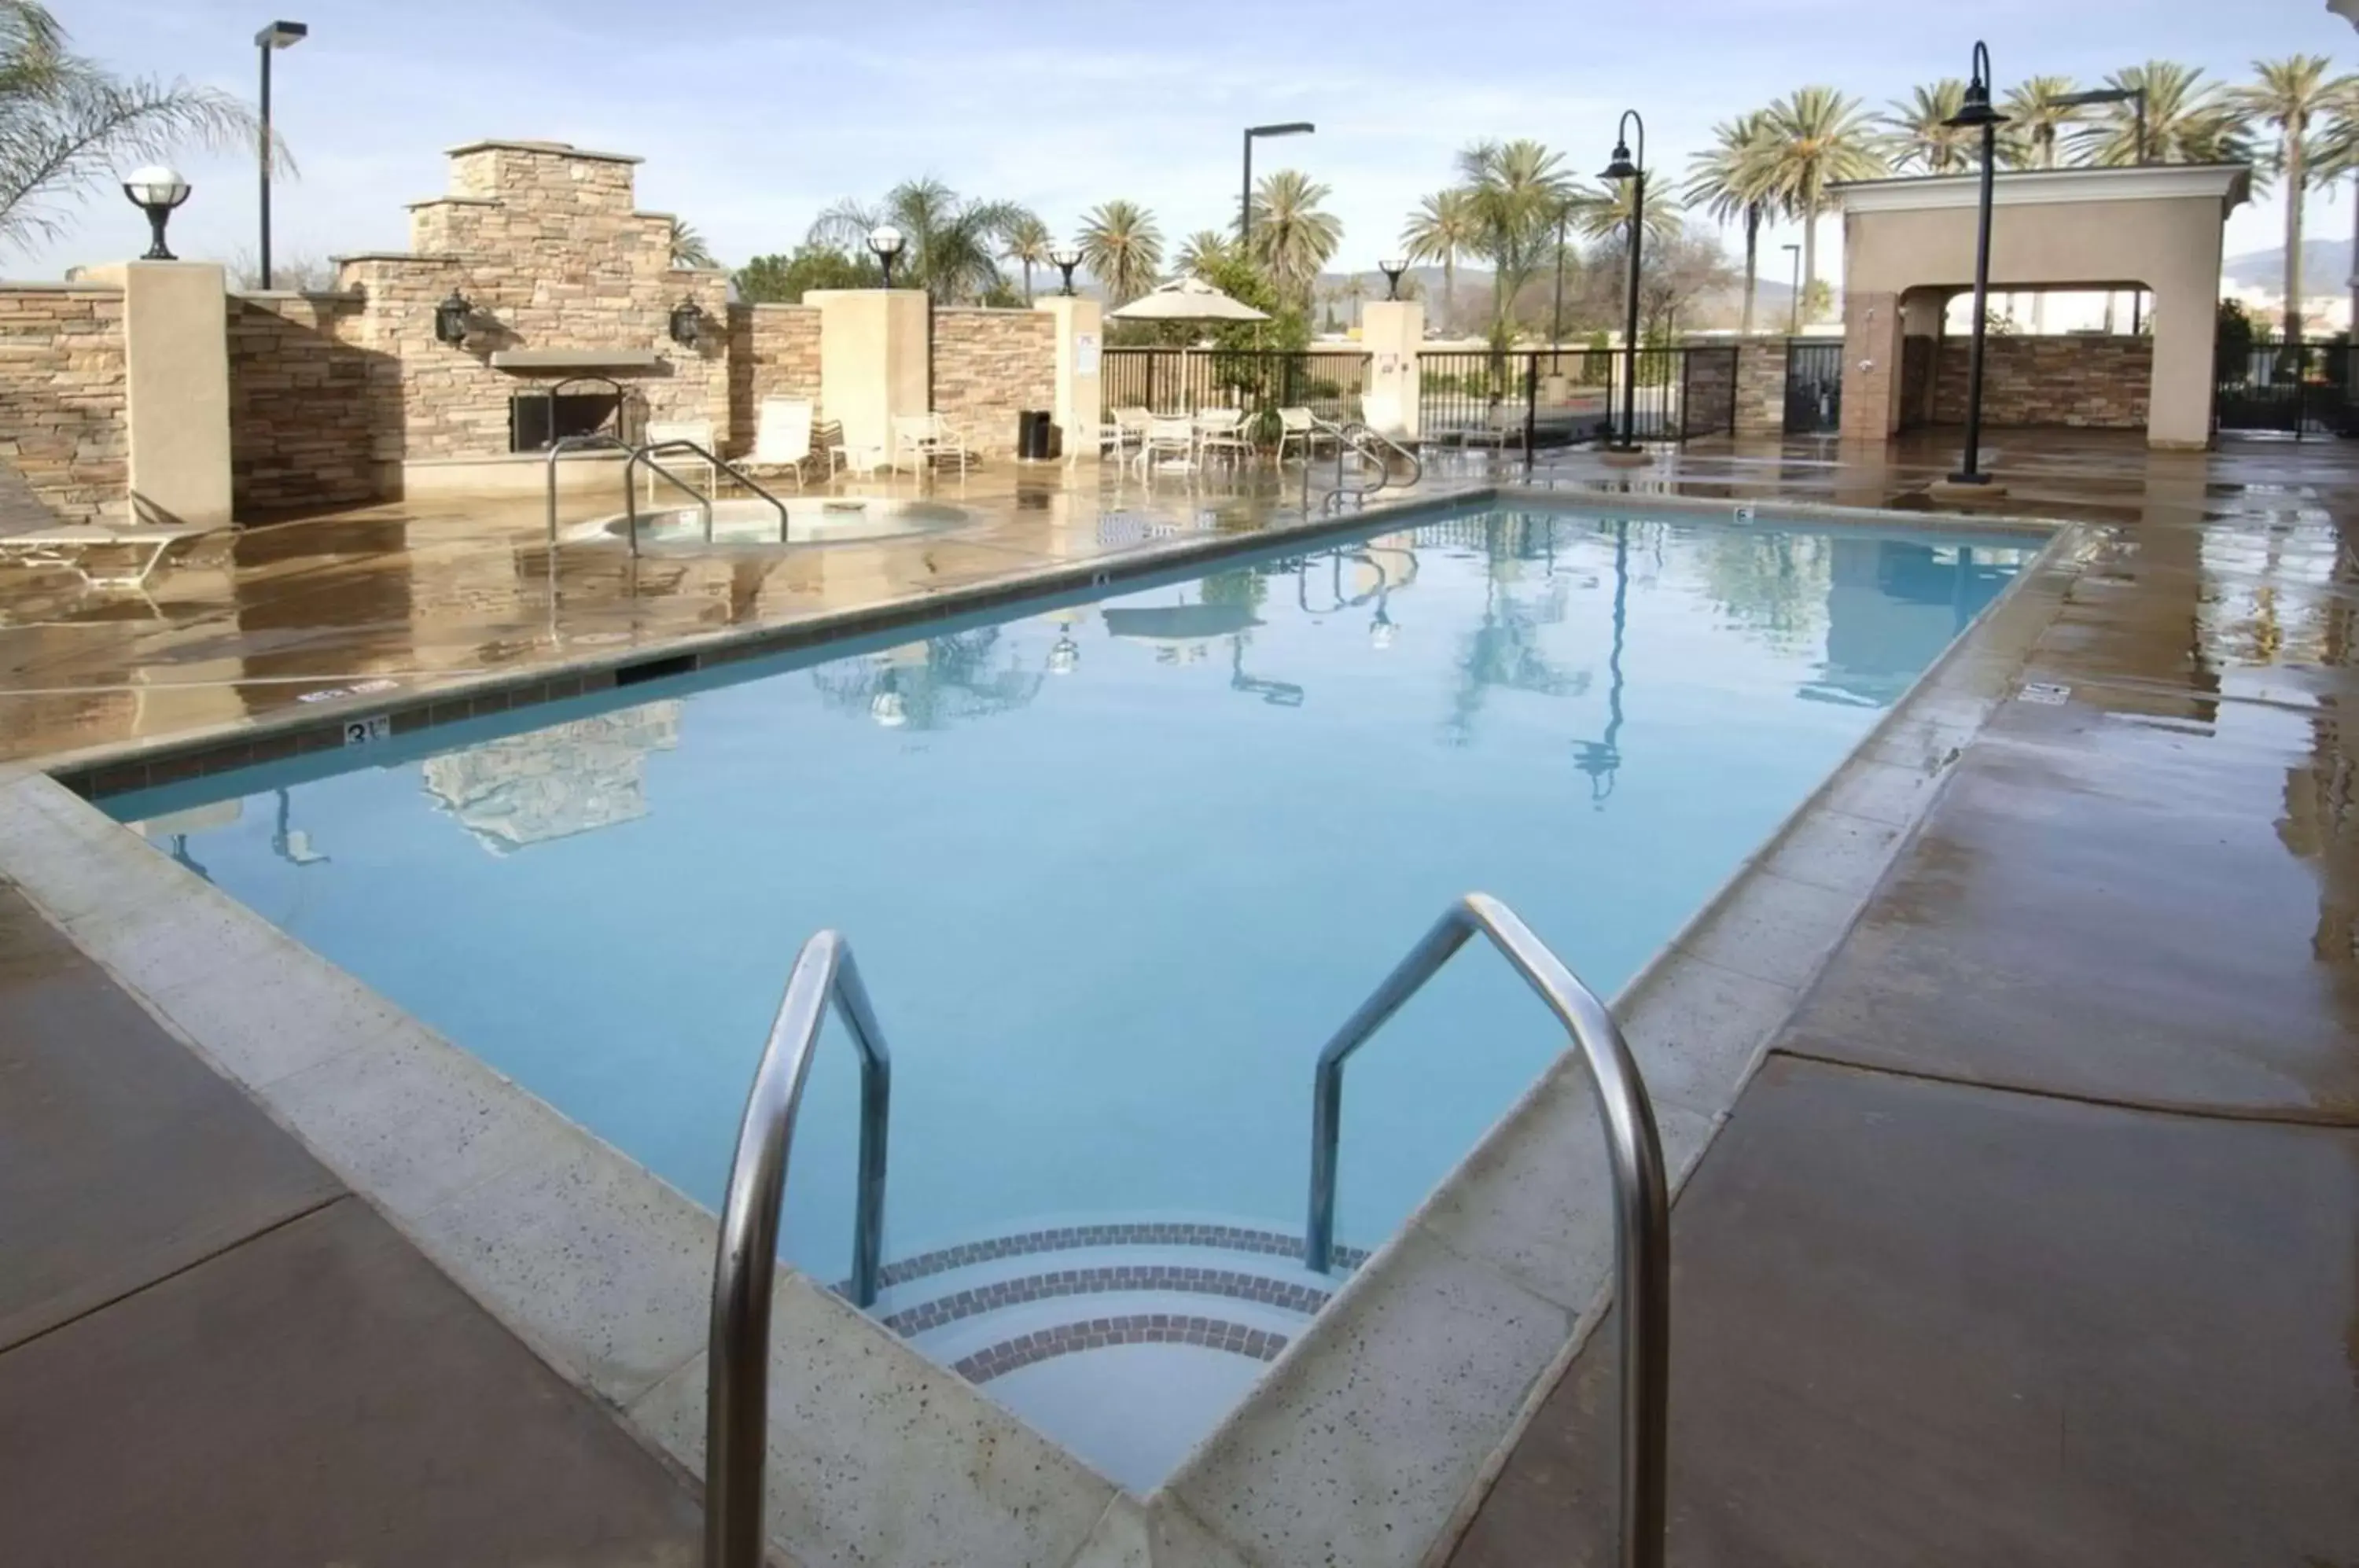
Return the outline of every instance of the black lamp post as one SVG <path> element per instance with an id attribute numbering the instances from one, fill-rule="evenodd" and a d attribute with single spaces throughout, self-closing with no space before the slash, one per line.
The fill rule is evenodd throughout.
<path id="1" fill-rule="evenodd" d="M 2147 89 L 2142 86 L 2135 88 L 2097 89 L 2066 95 L 2053 101 L 2060 105 L 2082 106 L 2130 103 L 2135 104 L 2135 164 L 2144 167 L 2148 161 L 2147 139 L 2148 97 Z"/>
<path id="2" fill-rule="evenodd" d="M 170 213 L 188 200 L 192 189 L 187 180 L 169 166 L 158 164 L 139 168 L 124 180 L 121 187 L 127 199 L 144 211 L 151 225 L 152 244 L 141 259 L 150 261 L 176 261 L 166 242 L 166 228 Z"/>
<path id="3" fill-rule="evenodd" d="M 1563 336 L 1563 303 L 1567 233 L 1571 205 L 1569 201 L 1560 208 L 1556 227 L 1553 304 L 1551 317 L 1551 347 L 1560 349 Z M 1557 367 L 1552 362 L 1552 371 Z"/>
<path id="4" fill-rule="evenodd" d="M 1398 287 L 1400 278 L 1407 271 L 1407 262 L 1402 259 L 1380 259 L 1377 265 L 1387 282 L 1387 302 L 1398 301 Z"/>
<path id="5" fill-rule="evenodd" d="M 1605 180 L 1631 181 L 1633 201 L 1629 222 L 1622 430 L 1619 442 L 1612 449 L 1624 453 L 1636 452 L 1635 409 L 1639 310 L 1639 292 L 1646 183 L 1643 118 L 1634 110 L 1627 110 L 1617 125 L 1617 139 L 1609 164 L 1600 176 Z M 1637 128 L 1637 156 L 1634 160 L 1625 129 L 1635 123 Z"/>
<path id="6" fill-rule="evenodd" d="M 883 275 L 883 287 L 888 290 L 892 288 L 892 274 L 896 259 L 903 250 L 906 242 L 900 231 L 890 225 L 881 225 L 872 230 L 868 237 L 868 246 L 879 258 Z"/>
<path id="7" fill-rule="evenodd" d="M 271 201 L 273 146 L 271 110 L 271 67 L 273 52 L 291 47 L 308 36 L 308 27 L 302 23 L 281 20 L 271 22 L 254 37 L 260 54 L 259 115 L 259 285 L 265 291 L 274 287 L 271 239 Z"/>
<path id="8" fill-rule="evenodd" d="M 1786 244 L 1781 247 L 1791 256 L 1791 297 L 1789 300 L 1789 337 L 1799 336 L 1799 314 L 1801 302 L 1801 258 L 1803 247 L 1799 244 Z"/>
<path id="9" fill-rule="evenodd" d="M 1952 127 L 1980 129 L 1982 140 L 1979 209 L 1973 323 L 1970 343 L 1968 398 L 1963 458 L 1961 471 L 1948 476 L 1953 485 L 1987 485 L 1991 477 L 1979 469 L 1979 458 L 1990 247 L 1993 218 L 1996 131 L 2007 119 L 1992 106 L 1989 54 L 1984 42 L 1973 45 L 1972 79 L 1966 87 L 1961 109 L 1944 123 Z"/>
<path id="10" fill-rule="evenodd" d="M 1061 296 L 1070 297 L 1074 295 L 1073 274 L 1082 259 L 1082 253 L 1077 247 L 1067 245 L 1052 249 L 1048 256 L 1051 264 L 1057 267 L 1062 275 Z"/>
<path id="11" fill-rule="evenodd" d="M 1306 121 L 1248 127 L 1244 131 L 1243 182 L 1239 230 L 1241 254 L 1249 254 L 1252 189 L 1252 163 L 1253 143 L 1256 137 L 1272 137 L 1312 134 L 1316 125 Z"/>

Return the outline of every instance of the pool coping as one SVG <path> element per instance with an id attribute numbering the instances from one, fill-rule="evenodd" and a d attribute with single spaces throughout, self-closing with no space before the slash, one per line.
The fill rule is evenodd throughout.
<path id="1" fill-rule="evenodd" d="M 1600 1318 L 1609 1289 L 1611 1213 L 1601 1181 L 1562 1195 L 1565 1170 L 1603 1170 L 1586 1086 L 1568 1057 L 1536 1080 L 1159 1488 L 1130 1495 L 801 1274 L 781 1270 L 772 1339 L 771 1533 L 799 1563 L 1215 1563 L 1252 1568 L 1328 1559 L 1408 1567 L 1446 1552 L 1529 1416 Z M 0 876 L 7 876 L 169 1029 L 256 1100 L 567 1377 L 604 1401 L 633 1432 L 701 1474 L 702 1353 L 714 1216 L 27 765 L 0 768 Z M 1655 1095 L 1675 1187 L 1694 1168 L 1773 1036 L 1946 781 L 1951 762 L 2001 700 L 2085 555 L 2088 526 L 1771 504 L 1776 516 L 1978 533 L 2028 528 L 2049 537 L 2038 556 L 1614 999 Z M 1495 486 L 1254 534 L 1206 536 L 894 605 L 608 654 L 609 670 L 691 648 L 713 665 L 1397 522 L 1465 506 L 1625 498 L 1649 510 L 1726 516 L 1746 503 L 1608 490 Z M 297 721 L 339 727 L 360 705 Z"/>

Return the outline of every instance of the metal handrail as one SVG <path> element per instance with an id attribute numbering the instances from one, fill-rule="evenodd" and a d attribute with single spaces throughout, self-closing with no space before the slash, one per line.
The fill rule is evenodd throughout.
<path id="1" fill-rule="evenodd" d="M 708 541 L 712 530 L 712 499 L 647 455 L 648 448 L 637 447 L 612 433 L 602 431 L 561 438 L 550 444 L 546 463 L 546 506 L 548 540 L 552 549 L 558 541 L 558 518 L 556 467 L 559 459 L 569 452 L 609 448 L 627 453 L 623 485 L 627 543 L 631 556 L 636 557 L 639 550 L 639 533 L 633 469 L 644 460 L 652 473 L 658 474 L 694 500 L 704 515 Z"/>
<path id="2" fill-rule="evenodd" d="M 1488 938 L 1547 1004 L 1574 1040 L 1597 1091 L 1614 1177 L 1621 1399 L 1618 1544 L 1615 1561 L 1622 1568 L 1659 1568 L 1663 1562 L 1667 1465 L 1669 1238 L 1667 1181 L 1651 1103 L 1629 1046 L 1608 1009 L 1505 904 L 1483 893 L 1470 893 L 1451 907 L 1321 1051 L 1314 1077 L 1311 1182 L 1304 1260 L 1311 1270 L 1325 1273 L 1332 1264 L 1343 1064 L 1477 932 Z"/>
<path id="3" fill-rule="evenodd" d="M 891 1075 L 889 1055 L 847 943 L 836 931 L 821 931 L 804 945 L 789 976 L 746 1102 L 723 1205 L 716 1250 L 708 1357 L 704 1561 L 707 1568 L 760 1568 L 766 1554 L 764 1477 L 767 1439 L 767 1345 L 784 1187 L 799 1101 L 821 1026 L 832 1003 L 862 1056 L 860 1141 L 852 1300 L 863 1309 L 874 1305 L 880 1276 Z"/>
<path id="4" fill-rule="evenodd" d="M 1422 479 L 1422 462 L 1413 451 L 1358 420 L 1335 427 L 1337 439 L 1335 483 L 1322 505 L 1325 510 L 1339 510 L 1342 499 L 1347 496 L 1364 502 L 1364 498 L 1393 485 L 1390 460 L 1384 452 L 1370 452 L 1367 443 L 1373 443 L 1408 461 L 1412 472 L 1407 484 L 1414 485 Z M 1377 481 L 1368 485 L 1346 486 L 1343 482 L 1346 452 L 1376 459 Z"/>
<path id="5" fill-rule="evenodd" d="M 696 455 L 720 472 L 724 473 L 768 503 L 777 511 L 780 521 L 779 543 L 789 543 L 790 516 L 785 504 L 740 468 L 694 441 L 679 439 L 652 444 L 640 449 L 640 455 L 647 460 L 651 468 L 657 468 L 650 455 L 683 452 Z M 708 505 L 707 517 L 710 524 L 710 509 Z"/>

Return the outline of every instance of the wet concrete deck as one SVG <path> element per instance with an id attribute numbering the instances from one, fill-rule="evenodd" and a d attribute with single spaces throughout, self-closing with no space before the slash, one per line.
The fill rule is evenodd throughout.
<path id="1" fill-rule="evenodd" d="M 1957 761 L 1944 794 L 1782 1036 L 1675 1211 L 1671 1560 L 1681 1564 L 2338 1564 L 2359 1562 L 2359 811 L 2352 637 L 2359 609 L 2359 467 L 2345 447 L 2268 447 L 2138 464 L 2058 443 L 2012 504 L 2117 523 L 2023 673 L 2071 690 L 2061 703 L 2009 703 Z M 1456 1568 L 1611 1559 L 1613 1341 L 1601 1334 L 1549 1397 L 1451 1560 Z"/>
<path id="2" fill-rule="evenodd" d="M 0 1560 L 25 1564 L 164 1563 L 311 1568 L 322 1563 L 608 1564 L 654 1568 L 695 1561 L 701 1518 L 692 1487 L 490 1316 L 234 1087 L 158 1025 L 5 883 L 0 883 Z"/>

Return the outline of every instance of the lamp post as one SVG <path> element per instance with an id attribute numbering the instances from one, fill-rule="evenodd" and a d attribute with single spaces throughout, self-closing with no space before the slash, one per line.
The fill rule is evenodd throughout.
<path id="1" fill-rule="evenodd" d="M 1082 259 L 1082 252 L 1076 247 L 1070 245 L 1054 248 L 1049 254 L 1049 262 L 1059 268 L 1062 276 L 1061 296 L 1070 297 L 1074 295 L 1073 274 Z"/>
<path id="2" fill-rule="evenodd" d="M 1272 137 L 1312 134 L 1316 125 L 1306 121 L 1247 127 L 1244 132 L 1243 184 L 1239 228 L 1241 254 L 1249 255 L 1252 190 L 1252 164 L 1253 144 L 1256 137 Z"/>
<path id="3" fill-rule="evenodd" d="M 870 249 L 879 259 L 882 269 L 884 289 L 889 290 L 892 287 L 892 276 L 895 261 L 905 246 L 905 238 L 897 228 L 888 224 L 878 226 L 870 232 L 867 241 Z"/>
<path id="4" fill-rule="evenodd" d="M 144 211 L 151 225 L 152 244 L 141 259 L 150 261 L 176 261 L 166 242 L 166 227 L 170 213 L 188 200 L 192 188 L 178 171 L 167 165 L 157 164 L 138 168 L 124 180 L 121 187 L 127 199 Z"/>
<path id="5" fill-rule="evenodd" d="M 1563 333 L 1562 327 L 1566 243 L 1571 204 L 1569 201 L 1560 210 L 1557 223 L 1554 289 L 1551 321 L 1551 348 L 1560 350 Z M 1552 371 L 1560 367 L 1552 363 Z"/>
<path id="6" fill-rule="evenodd" d="M 2149 161 L 2147 139 L 2148 96 L 2147 89 L 2142 86 L 2135 88 L 2097 89 L 2066 95 L 2055 100 L 2056 104 L 2070 106 L 2088 106 L 2128 102 L 2135 103 L 2135 163 L 2142 168 Z"/>
<path id="7" fill-rule="evenodd" d="M 1632 184 L 1632 209 L 1629 223 L 1622 426 L 1619 442 L 1610 450 L 1625 454 L 1636 452 L 1635 408 L 1639 310 L 1639 287 L 1642 250 L 1646 176 L 1644 166 L 1644 122 L 1636 110 L 1626 110 L 1617 125 L 1617 140 L 1608 165 L 1600 177 L 1612 180 L 1629 180 Z M 1637 155 L 1634 160 L 1625 132 L 1634 122 L 1637 128 Z"/>
<path id="8" fill-rule="evenodd" d="M 1791 277 L 1789 306 L 1789 338 L 1799 336 L 1799 310 L 1801 302 L 1801 275 L 1802 245 L 1799 244 L 1786 244 L 1781 246 L 1791 257 Z"/>
<path id="9" fill-rule="evenodd" d="M 271 240 L 271 202 L 273 145 L 271 112 L 271 68 L 273 52 L 291 47 L 308 36 L 308 27 L 302 23 L 281 20 L 270 22 L 254 37 L 260 55 L 258 161 L 259 165 L 259 283 L 265 291 L 274 288 Z"/>
<path id="10" fill-rule="evenodd" d="M 1407 262 L 1403 259 L 1380 259 L 1376 265 L 1387 280 L 1387 302 L 1398 301 L 1398 286 L 1400 278 L 1407 270 Z"/>
<path id="11" fill-rule="evenodd" d="M 1993 217 L 1996 131 L 2007 119 L 1992 106 L 1990 61 L 1986 45 L 1978 40 L 1973 47 L 1972 74 L 1960 110 L 1944 123 L 1957 128 L 1980 128 L 1982 142 L 1973 312 L 1970 346 L 1965 441 L 1962 470 L 1948 476 L 1953 485 L 1987 485 L 1990 477 L 1979 469 L 1979 459 L 1990 248 Z"/>

